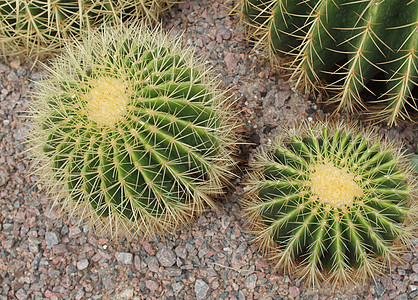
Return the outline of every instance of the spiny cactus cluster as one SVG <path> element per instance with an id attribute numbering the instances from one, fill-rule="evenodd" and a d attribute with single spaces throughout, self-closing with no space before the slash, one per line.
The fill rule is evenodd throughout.
<path id="1" fill-rule="evenodd" d="M 384 120 L 390 125 L 396 124 L 399 120 L 413 119 L 410 113 L 417 110 L 418 58 L 418 2 L 414 0 L 369 0 L 365 1 L 343 0 L 301 0 L 297 1 L 279 0 L 242 0 L 242 12 L 246 17 L 246 22 L 253 33 L 257 48 L 268 48 L 270 54 L 287 55 L 294 56 L 289 66 L 293 73 L 291 77 L 297 85 L 304 84 L 306 89 L 322 87 L 335 95 L 331 100 L 338 103 L 338 109 L 346 108 L 351 112 L 358 108 L 367 108 L 376 119 Z M 361 96 L 371 92 L 374 99 L 366 103 Z"/>
<path id="2" fill-rule="evenodd" d="M 232 154 L 236 140 L 234 116 L 230 113 L 229 101 L 220 90 L 208 67 L 200 59 L 194 58 L 194 51 L 182 48 L 180 38 L 167 35 L 158 29 L 151 31 L 142 25 L 106 27 L 102 30 L 92 32 L 79 44 L 74 47 L 69 46 L 61 57 L 57 59 L 47 68 L 48 74 L 40 84 L 32 110 L 32 135 L 33 152 L 41 175 L 58 194 L 55 202 L 63 206 L 63 211 L 87 220 L 100 231 L 114 235 L 119 234 L 136 235 L 141 239 L 171 230 L 186 223 L 204 209 L 206 205 L 214 206 L 213 197 L 223 194 L 223 185 L 230 175 L 230 169 L 233 165 Z"/>
<path id="3" fill-rule="evenodd" d="M 153 22 L 157 21 L 162 13 L 171 7 L 175 1 L 169 0 L 107 0 L 103 1 L 89 0 L 78 1 L 74 0 L 67 1 L 53 0 L 28 0 L 24 1 L 14 0 L 0 1 L 0 49 L 4 55 L 14 55 L 23 54 L 36 57 L 40 55 L 47 54 L 60 48 L 64 42 L 74 38 L 80 38 L 85 31 L 102 24 L 109 22 L 116 24 L 138 18 L 142 18 Z"/>
<path id="4" fill-rule="evenodd" d="M 297 129 L 291 129 L 277 136 L 274 142 L 256 155 L 248 191 L 243 202 L 248 220 L 253 228 L 256 242 L 261 250 L 269 254 L 277 269 L 284 269 L 306 279 L 306 283 L 314 285 L 321 281 L 325 280 L 333 284 L 352 282 L 356 283 L 376 276 L 393 261 L 398 261 L 403 250 L 411 244 L 411 238 L 416 237 L 417 198 L 417 179 L 412 172 L 412 166 L 407 164 L 407 159 L 395 145 L 380 138 L 372 132 L 360 130 L 340 124 L 328 125 L 319 124 L 313 126 L 305 124 Z"/>
<path id="5" fill-rule="evenodd" d="M 416 173 L 418 173 L 418 147 L 417 145 L 415 154 L 412 155 L 410 159 L 411 159 L 411 162 L 414 167 Z"/>

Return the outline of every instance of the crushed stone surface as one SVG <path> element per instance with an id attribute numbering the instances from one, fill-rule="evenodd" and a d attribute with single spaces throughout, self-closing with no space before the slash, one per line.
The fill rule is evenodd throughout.
<path id="1" fill-rule="evenodd" d="M 241 215 L 238 199 L 242 193 L 241 178 L 234 181 L 235 186 L 225 199 L 218 201 L 218 210 L 209 210 L 192 224 L 164 237 L 148 241 L 118 239 L 114 240 L 90 234 L 88 226 L 78 226 L 77 220 L 61 217 L 56 209 L 51 209 L 51 204 L 36 174 L 31 173 L 25 140 L 27 118 L 26 113 L 31 102 L 30 94 L 44 72 L 38 65 L 32 68 L 32 63 L 14 59 L 0 60 L 0 300 L 15 299 L 255 299 L 413 299 L 418 297 L 418 241 L 414 241 L 414 248 L 404 255 L 404 262 L 393 266 L 392 270 L 369 285 L 349 288 L 332 292 L 329 286 L 307 288 L 300 279 L 292 275 L 272 272 L 272 266 L 251 243 L 252 238 Z M 244 160 L 251 158 L 255 147 L 268 142 L 271 134 L 286 126 L 302 120 L 322 119 L 330 114 L 315 95 L 304 95 L 294 90 L 267 62 L 258 60 L 252 51 L 236 15 L 228 13 L 236 2 L 224 3 L 220 0 L 192 0 L 177 4 L 162 26 L 174 34 L 184 32 L 183 46 L 195 46 L 197 55 L 204 55 L 236 103 L 246 141 L 252 144 L 241 146 L 241 155 Z M 403 143 L 407 152 L 413 152 L 417 145 L 417 126 L 408 125 L 403 127 L 376 127 L 380 132 Z M 355 120 L 358 116 L 349 116 L 342 114 L 336 117 Z"/>

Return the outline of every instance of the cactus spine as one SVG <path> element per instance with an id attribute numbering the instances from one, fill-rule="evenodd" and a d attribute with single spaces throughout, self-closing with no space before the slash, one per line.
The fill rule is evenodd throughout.
<path id="1" fill-rule="evenodd" d="M 186 223 L 204 209 L 206 205 L 215 206 L 212 198 L 223 194 L 223 185 L 230 175 L 230 167 L 234 165 L 231 157 L 236 139 L 234 118 L 229 111 L 230 106 L 207 67 L 200 59 L 195 59 L 193 50 L 181 48 L 181 38 L 171 38 L 157 30 L 151 31 L 144 26 L 137 25 L 129 28 L 121 27 L 106 27 L 103 31 L 91 32 L 83 42 L 75 47 L 67 47 L 63 56 L 55 60 L 51 67 L 47 67 L 49 74 L 40 84 L 32 111 L 32 133 L 33 153 L 43 179 L 59 193 L 56 202 L 62 205 L 64 211 L 86 218 L 100 231 L 113 234 L 139 234 L 143 238 L 174 229 Z"/>
<path id="2" fill-rule="evenodd" d="M 243 202 L 248 220 L 253 229 L 254 239 L 260 249 L 269 254 L 277 269 L 283 269 L 296 273 L 310 284 L 314 285 L 321 281 L 325 280 L 335 285 L 339 283 L 358 282 L 381 273 L 393 261 L 400 260 L 400 254 L 416 235 L 417 199 L 417 186 L 416 177 L 408 160 L 394 144 L 380 138 L 374 133 L 360 130 L 340 124 L 332 125 L 320 124 L 312 126 L 305 124 L 299 128 L 289 130 L 284 134 L 278 135 L 272 145 L 258 152 L 254 161 L 249 190 Z"/>
<path id="3" fill-rule="evenodd" d="M 385 121 L 390 125 L 396 124 L 398 120 L 412 119 L 407 108 L 417 111 L 416 98 L 416 91 L 418 71 L 418 4 L 416 0 L 404 0 L 400 1 L 380 0 L 355 1 L 349 0 L 318 0 L 298 1 L 276 0 L 243 0 L 242 11 L 246 16 L 258 45 L 268 48 L 270 54 L 289 55 L 294 57 L 290 65 L 292 72 L 291 78 L 298 84 L 304 84 L 306 89 L 322 87 L 336 95 L 331 99 L 339 104 L 338 109 L 346 108 L 350 111 L 367 106 L 361 96 L 366 91 L 374 94 L 375 100 L 370 102 L 367 108 L 371 110 L 371 114 L 377 118 Z M 376 88 L 368 82 L 380 80 L 384 88 Z M 323 82 L 329 82 L 324 87 Z"/>
<path id="4" fill-rule="evenodd" d="M 23 54 L 36 57 L 40 55 L 47 54 L 60 48 L 64 42 L 73 38 L 83 37 L 84 31 L 107 22 L 112 22 L 116 24 L 136 18 L 142 18 L 155 23 L 164 11 L 170 8 L 174 1 L 170 0 L 137 0 L 133 1 L 123 0 L 107 0 L 103 1 L 87 0 L 78 1 L 38 0 L 19 1 L 15 0 L 1 0 L 0 5 L 0 49 L 4 55 L 14 55 Z"/>

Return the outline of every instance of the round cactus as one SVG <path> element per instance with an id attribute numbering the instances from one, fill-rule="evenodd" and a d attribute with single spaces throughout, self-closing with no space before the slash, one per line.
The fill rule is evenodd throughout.
<path id="1" fill-rule="evenodd" d="M 194 50 L 182 49 L 180 37 L 169 37 L 158 29 L 151 31 L 141 24 L 130 27 L 106 27 L 100 31 L 93 31 L 79 44 L 74 47 L 67 47 L 65 52 L 48 67 L 48 75 L 38 84 L 39 88 L 31 113 L 33 120 L 31 124 L 33 151 L 42 178 L 59 192 L 55 202 L 62 205 L 64 211 L 80 216 L 80 220 L 87 218 L 97 229 L 114 234 L 122 233 L 137 234 L 147 237 L 172 229 L 187 222 L 202 211 L 206 204 L 214 207 L 213 197 L 223 194 L 223 185 L 230 175 L 230 169 L 234 164 L 232 156 L 236 139 L 234 115 L 230 113 L 229 101 L 220 90 L 208 67 L 200 59 L 194 58 Z"/>
<path id="2" fill-rule="evenodd" d="M 283 269 L 296 273 L 312 285 L 324 280 L 333 284 L 364 281 L 381 273 L 385 266 L 389 266 L 391 261 L 401 259 L 401 254 L 411 243 L 411 238 L 416 237 L 417 197 L 416 179 L 413 175 L 412 166 L 408 165 L 408 160 L 394 144 L 380 138 L 374 133 L 340 124 L 328 125 L 319 124 L 312 126 L 305 124 L 299 128 L 289 130 L 285 134 L 277 136 L 275 141 L 265 149 L 258 152 L 254 160 L 254 169 L 249 181 L 249 188 L 243 201 L 249 224 L 252 225 L 256 244 L 274 261 L 276 269 Z"/>
<path id="3" fill-rule="evenodd" d="M 123 0 L 112 0 L 100 1 L 86 0 L 78 1 L 74 0 L 68 1 L 27 0 L 27 1 L 9 0 L 0 2 L 0 45 L 3 55 L 12 55 L 25 54 L 29 56 L 36 56 L 47 54 L 60 48 L 66 40 L 82 36 L 84 31 L 107 22 L 119 23 L 135 18 L 144 18 L 150 21 L 157 21 L 162 12 L 170 8 L 174 0 L 137 0 L 133 1 Z"/>
<path id="4" fill-rule="evenodd" d="M 399 120 L 414 120 L 410 113 L 417 110 L 416 90 L 418 71 L 418 0 L 404 0 L 400 1 L 384 0 L 357 1 L 351 0 L 314 0 L 298 1 L 276 0 L 242 0 L 242 14 L 246 17 L 246 21 L 253 34 L 257 47 L 267 49 L 272 58 L 274 54 L 293 57 L 289 67 L 292 71 L 291 79 L 295 81 L 296 85 L 303 84 L 307 90 L 320 87 L 334 94 L 332 100 L 339 104 L 338 109 L 346 108 L 351 112 L 358 108 L 367 107 L 375 118 L 386 121 L 390 125 L 396 124 Z M 374 94 L 368 98 L 375 99 L 367 102 L 363 102 L 365 92 Z"/>

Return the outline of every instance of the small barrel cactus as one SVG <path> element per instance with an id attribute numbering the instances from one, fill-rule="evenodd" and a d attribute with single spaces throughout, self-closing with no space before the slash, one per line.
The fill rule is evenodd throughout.
<path id="1" fill-rule="evenodd" d="M 66 1 L 52 0 L 28 0 L 24 1 L 14 0 L 0 1 L 0 49 L 4 55 L 14 55 L 23 54 L 36 57 L 56 50 L 62 46 L 65 41 L 74 38 L 79 38 L 83 35 L 85 30 L 109 22 L 118 23 L 136 18 L 143 18 L 152 22 L 158 21 L 159 17 L 165 10 L 169 9 L 174 2 L 173 0 L 107 0 L 103 1 L 83 0 L 79 1 L 75 0 Z"/>
<path id="2" fill-rule="evenodd" d="M 416 237 L 417 197 L 416 179 L 408 160 L 394 144 L 380 138 L 372 132 L 358 129 L 341 124 L 327 125 L 320 124 L 312 126 L 305 124 L 297 129 L 290 129 L 284 134 L 278 135 L 273 143 L 256 154 L 254 161 L 254 168 L 243 203 L 249 223 L 252 227 L 256 242 L 260 249 L 268 253 L 275 264 L 275 268 L 295 272 L 309 284 L 314 285 L 324 280 L 334 285 L 364 281 L 381 273 L 391 262 L 400 260 L 402 251 L 411 246 L 411 239 Z"/>
<path id="3" fill-rule="evenodd" d="M 166 35 L 158 29 L 152 31 L 140 24 L 130 27 L 107 27 L 99 31 L 92 31 L 79 45 L 67 47 L 65 52 L 48 67 L 48 75 L 38 84 L 39 88 L 32 108 L 31 137 L 35 162 L 43 179 L 59 193 L 55 201 L 63 207 L 63 211 L 78 215 L 81 219 L 86 219 L 99 230 L 113 234 L 138 234 L 145 238 L 171 230 L 187 222 L 202 211 L 206 205 L 214 206 L 213 198 L 223 194 L 223 184 L 231 177 L 230 169 L 234 164 L 232 157 L 236 140 L 234 115 L 230 109 L 229 101 L 220 90 L 207 65 L 194 56 L 194 50 L 182 49 L 180 38 Z"/>
<path id="4" fill-rule="evenodd" d="M 416 96 L 418 81 L 418 1 L 404 0 L 400 1 L 386 0 L 357 1 L 351 0 L 306 0 L 302 1 L 272 0 L 242 0 L 242 12 L 254 35 L 257 45 L 269 49 L 269 54 L 289 55 L 294 57 L 290 65 L 292 72 L 291 78 L 298 84 L 304 84 L 306 89 L 321 87 L 335 95 L 331 100 L 339 104 L 338 109 L 346 108 L 350 111 L 363 107 L 369 108 L 372 115 L 379 119 L 384 120 L 390 125 L 396 124 L 398 120 L 414 120 L 410 112 L 418 109 Z M 365 93 L 373 93 L 366 105 L 363 99 Z"/>

